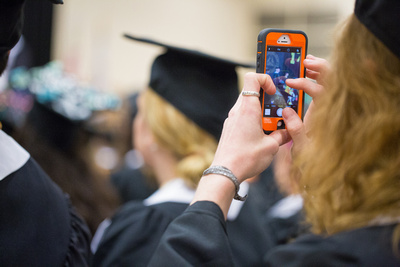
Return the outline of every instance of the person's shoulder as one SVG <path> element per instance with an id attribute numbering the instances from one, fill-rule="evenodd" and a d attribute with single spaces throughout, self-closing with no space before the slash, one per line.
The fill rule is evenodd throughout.
<path id="1" fill-rule="evenodd" d="M 380 226 L 376 227 L 367 227 L 343 232 L 327 237 L 312 234 L 308 234 L 300 237 L 295 241 L 284 246 L 279 246 L 268 253 L 266 258 L 268 263 L 272 266 L 334 266 L 396 266 L 400 264 L 400 260 L 393 255 L 392 248 L 392 238 L 393 226 Z"/>
<path id="2" fill-rule="evenodd" d="M 145 229 L 156 228 L 163 228 L 184 211 L 188 205 L 187 204 L 167 202 L 148 206 L 141 201 L 130 201 L 123 205 L 111 219 L 111 223 L 106 232 L 106 236 L 113 236 L 123 234 L 128 231 L 132 233 L 135 232 L 141 232 Z"/>
<path id="3" fill-rule="evenodd" d="M 115 215 L 112 220 L 119 220 L 123 218 L 127 218 L 139 216 L 163 216 L 171 218 L 175 218 L 179 215 L 187 208 L 188 204 L 184 203 L 168 202 L 161 203 L 153 205 L 146 205 L 141 201 L 129 201 L 121 207 Z"/>
<path id="4" fill-rule="evenodd" d="M 130 201 L 123 205 L 119 211 L 111 219 L 111 223 L 105 231 L 94 257 L 94 266 L 133 266 L 131 265 L 145 266 L 155 249 L 163 233 L 170 223 L 186 209 L 187 204 L 173 203 L 163 203 L 155 205 L 147 206 L 140 201 Z"/>
<path id="5" fill-rule="evenodd" d="M 0 247 L 6 248 L 6 253 L 0 254 L 0 262 L 5 266 L 11 265 L 20 266 L 59 266 L 71 263 L 87 265 L 90 257 L 89 243 L 91 238 L 89 230 L 84 222 L 75 211 L 70 202 L 68 197 L 47 175 L 33 159 L 29 158 L 27 162 L 0 182 L 0 214 L 7 214 L 7 216 L 0 216 L 1 229 L 0 234 L 1 238 Z M 23 255 L 26 257 L 17 257 Z"/>

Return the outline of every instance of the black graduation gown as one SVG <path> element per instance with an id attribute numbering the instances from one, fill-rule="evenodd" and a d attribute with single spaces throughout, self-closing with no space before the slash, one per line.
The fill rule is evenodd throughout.
<path id="1" fill-rule="evenodd" d="M 131 201 L 124 205 L 112 219 L 112 223 L 105 231 L 98 248 L 93 257 L 93 266 L 99 267 L 104 266 L 110 267 L 115 266 L 123 267 L 128 266 L 146 266 L 155 250 L 159 240 L 170 223 L 174 219 L 182 213 L 186 208 L 188 204 L 167 202 L 149 206 L 145 206 L 142 202 L 136 201 Z"/>
<path id="2" fill-rule="evenodd" d="M 392 235 L 395 225 L 388 225 L 384 226 L 368 227 L 340 233 L 326 238 L 317 235 L 309 234 L 301 236 L 292 243 L 280 246 L 270 250 L 264 260 L 264 266 L 400 266 L 400 258 L 395 256 L 392 249 Z M 215 203 L 203 201 L 192 205 L 168 227 L 161 240 L 159 245 L 148 266 L 234 266 L 232 251 L 226 233 L 226 227 L 222 212 Z"/>
<path id="3" fill-rule="evenodd" d="M 259 207 L 260 211 L 263 215 L 267 213 L 269 208 L 275 204 L 285 196 L 280 192 L 275 180 L 274 174 L 273 165 L 270 166 L 260 174 L 258 180 L 252 183 L 250 188 L 249 197 L 253 203 Z"/>
<path id="4" fill-rule="evenodd" d="M 111 174 L 110 180 L 113 185 L 116 189 L 123 203 L 125 203 L 134 200 L 143 200 L 149 196 L 156 191 L 157 187 L 149 182 L 145 176 L 140 169 L 133 169 L 127 166 L 123 166 L 121 169 Z"/>
<path id="5" fill-rule="evenodd" d="M 189 204 L 166 202 L 149 206 L 145 206 L 142 202 L 128 202 L 112 219 L 112 223 L 105 231 L 101 240 L 98 248 L 94 256 L 93 266 L 147 266 L 150 259 L 153 255 L 158 243 L 170 223 L 177 217 L 183 213 Z M 241 209 L 238 217 L 232 221 L 228 221 L 225 230 L 229 237 L 228 241 L 232 250 L 232 259 L 235 264 L 239 266 L 261 266 L 262 259 L 266 251 L 272 246 L 269 237 L 265 231 L 263 223 L 260 218 L 259 209 L 252 201 L 250 189 L 249 197 Z M 182 229 L 183 236 L 192 234 Z M 174 266 L 165 261 L 164 266 Z M 217 250 L 215 252 L 219 254 Z"/>
<path id="6" fill-rule="evenodd" d="M 304 234 L 309 233 L 309 225 L 305 223 L 304 213 L 300 211 L 287 218 L 272 218 L 267 216 L 265 222 L 265 226 L 266 230 L 270 233 L 270 236 L 274 245 L 278 245 L 285 244 L 300 236 Z"/>
<path id="7" fill-rule="evenodd" d="M 51 180 L 42 170 L 33 159 L 29 158 L 23 166 L 0 181 L 0 266 L 28 266 L 32 267 L 55 266 L 88 266 L 91 257 L 90 246 L 90 233 L 86 225 L 73 209 L 68 198 Z"/>

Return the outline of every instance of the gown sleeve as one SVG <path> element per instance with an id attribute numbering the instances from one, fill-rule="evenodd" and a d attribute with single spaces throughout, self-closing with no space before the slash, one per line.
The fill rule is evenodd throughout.
<path id="1" fill-rule="evenodd" d="M 385 225 L 387 226 L 366 227 L 343 232 L 330 236 L 323 236 L 312 234 L 305 234 L 289 244 L 275 246 L 267 251 L 263 261 L 263 266 L 371 266 L 400 266 L 400 258 L 393 251 L 393 241 L 392 236 L 396 225 Z M 226 231 L 226 226 L 222 212 L 216 204 L 208 201 L 200 201 L 191 206 L 180 216 L 171 223 L 164 234 L 150 262 L 150 266 L 234 266 L 233 258 Z"/>
<path id="2" fill-rule="evenodd" d="M 232 254 L 226 232 L 226 224 L 221 210 L 215 203 L 206 201 L 200 201 L 188 207 L 185 212 L 170 224 L 163 236 L 150 262 L 149 266 L 165 266 L 167 262 L 169 266 L 233 266 Z"/>
<path id="3" fill-rule="evenodd" d="M 383 225 L 381 226 L 372 226 L 345 231 L 329 236 L 323 236 L 312 234 L 303 235 L 291 243 L 283 246 L 278 246 L 268 252 L 265 259 L 266 266 L 341 266 L 366 266 L 370 267 L 377 266 L 400 266 L 400 258 L 393 251 L 393 240 L 392 236 L 396 225 Z"/>
<path id="4" fill-rule="evenodd" d="M 265 260 L 266 266 L 285 266 L 289 267 L 296 266 L 327 266 L 325 267 L 334 266 L 363 266 L 352 253 L 344 253 L 339 247 L 339 243 L 333 242 L 329 240 L 325 240 L 322 237 L 310 234 L 299 238 L 295 241 L 284 246 L 279 246 L 267 253 Z"/>

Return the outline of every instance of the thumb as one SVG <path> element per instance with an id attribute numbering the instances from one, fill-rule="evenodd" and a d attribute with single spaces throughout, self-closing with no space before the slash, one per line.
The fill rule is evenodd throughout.
<path id="1" fill-rule="evenodd" d="M 297 151 L 303 147 L 307 141 L 307 138 L 305 129 L 304 125 L 302 121 L 298 115 L 293 109 L 289 108 L 285 108 L 283 111 L 282 115 L 288 132 L 292 139 L 294 144 L 293 146 L 295 150 L 296 151 Z"/>

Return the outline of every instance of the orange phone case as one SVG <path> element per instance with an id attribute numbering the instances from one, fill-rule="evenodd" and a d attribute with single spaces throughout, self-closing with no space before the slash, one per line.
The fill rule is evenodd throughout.
<path id="1" fill-rule="evenodd" d="M 281 47 L 286 48 L 290 47 L 301 48 L 300 65 L 299 73 L 299 77 L 305 77 L 305 70 L 303 62 L 307 53 L 307 45 L 308 41 L 307 37 L 305 33 L 301 31 L 286 30 L 280 29 L 265 29 L 260 32 L 258 37 L 257 54 L 257 73 L 266 73 L 268 52 L 266 50 L 268 46 Z M 264 132 L 268 134 L 276 130 L 285 128 L 282 118 L 278 116 L 267 117 L 263 115 L 262 119 L 262 124 Z M 298 106 L 296 111 L 301 119 L 303 118 L 304 94 L 303 90 L 298 90 Z M 290 44 L 277 43 L 278 39 L 284 34 L 288 35 L 291 41 Z M 264 94 L 263 89 L 260 89 L 260 102 L 263 109 L 263 113 L 264 115 Z M 280 128 L 278 125 L 280 120 L 282 124 Z"/>

